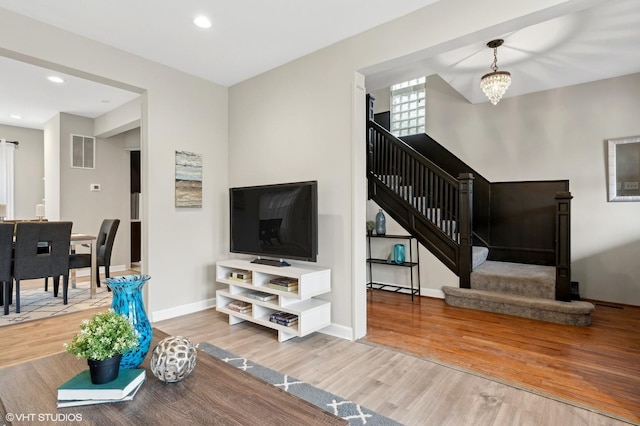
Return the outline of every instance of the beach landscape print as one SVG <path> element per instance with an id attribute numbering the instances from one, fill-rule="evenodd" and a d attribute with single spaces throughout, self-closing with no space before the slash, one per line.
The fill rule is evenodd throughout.
<path id="1" fill-rule="evenodd" d="M 175 207 L 202 207 L 202 155 L 195 153 L 184 151 L 175 151 Z"/>

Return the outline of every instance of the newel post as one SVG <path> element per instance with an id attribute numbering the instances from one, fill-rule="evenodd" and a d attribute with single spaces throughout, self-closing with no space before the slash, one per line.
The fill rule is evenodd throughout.
<path id="1" fill-rule="evenodd" d="M 556 204 L 556 234 L 555 238 L 556 264 L 556 290 L 555 294 L 556 300 L 567 301 L 571 301 L 571 236 L 570 230 L 571 220 L 571 201 L 572 197 L 571 192 L 557 192 L 555 196 Z"/>
<path id="2" fill-rule="evenodd" d="M 474 178 L 471 173 L 462 173 L 458 175 L 459 187 L 459 217 L 457 223 L 459 230 L 459 240 L 458 269 L 461 288 L 470 288 L 470 275 L 472 267 L 472 231 L 473 209 L 473 182 Z"/>

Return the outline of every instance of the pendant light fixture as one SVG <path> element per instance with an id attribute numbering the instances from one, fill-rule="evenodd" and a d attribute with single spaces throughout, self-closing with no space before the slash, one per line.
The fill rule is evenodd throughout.
<path id="1" fill-rule="evenodd" d="M 493 105 L 497 104 L 511 84 L 511 76 L 509 72 L 503 71 L 498 71 L 497 60 L 497 48 L 503 44 L 503 39 L 491 40 L 487 45 L 490 48 L 494 49 L 494 59 L 491 68 L 493 71 L 484 75 L 481 79 L 480 86 Z"/>

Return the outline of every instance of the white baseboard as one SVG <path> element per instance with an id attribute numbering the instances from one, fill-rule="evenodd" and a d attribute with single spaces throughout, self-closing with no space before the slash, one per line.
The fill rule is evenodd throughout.
<path id="1" fill-rule="evenodd" d="M 152 312 L 150 319 L 152 323 L 158 321 L 169 319 L 205 310 L 215 306 L 216 298 L 212 298 L 201 301 L 162 310 Z"/>
<path id="2" fill-rule="evenodd" d="M 77 278 L 78 277 L 85 277 L 90 275 L 90 268 L 77 268 L 79 269 L 75 269 Z M 111 265 L 110 268 L 110 272 L 116 272 L 125 271 L 129 269 L 124 265 Z M 104 267 L 99 267 L 99 271 L 102 275 L 105 272 Z"/>
<path id="3" fill-rule="evenodd" d="M 344 339 L 353 341 L 353 330 L 351 327 L 347 327 L 342 325 L 334 324 L 333 323 L 328 326 L 318 331 L 318 332 L 332 336 Z"/>
<path id="4" fill-rule="evenodd" d="M 429 289 L 425 289 L 421 288 L 421 296 L 443 299 L 445 298 L 444 292 L 442 292 L 442 290 L 427 288 Z"/>

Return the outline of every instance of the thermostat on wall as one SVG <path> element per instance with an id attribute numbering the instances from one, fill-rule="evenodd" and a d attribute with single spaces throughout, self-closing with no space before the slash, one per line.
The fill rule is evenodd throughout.
<path id="1" fill-rule="evenodd" d="M 90 184 L 90 190 L 93 191 L 100 191 L 101 189 L 101 188 L 100 184 Z"/>

